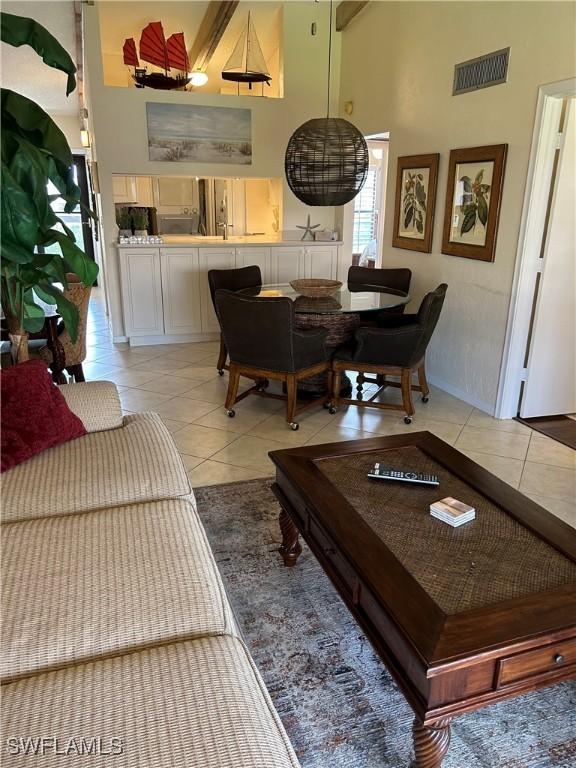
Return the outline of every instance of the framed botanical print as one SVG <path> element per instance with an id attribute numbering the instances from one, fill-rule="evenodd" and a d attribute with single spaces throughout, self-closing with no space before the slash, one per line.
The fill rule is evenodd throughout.
<path id="1" fill-rule="evenodd" d="M 439 158 L 439 154 L 420 155 L 398 157 L 393 239 L 392 244 L 395 247 L 427 252 L 431 250 Z"/>
<path id="2" fill-rule="evenodd" d="M 507 144 L 454 150 L 450 154 L 443 232 L 442 253 L 490 262 L 494 261 L 497 231 L 507 149 Z"/>

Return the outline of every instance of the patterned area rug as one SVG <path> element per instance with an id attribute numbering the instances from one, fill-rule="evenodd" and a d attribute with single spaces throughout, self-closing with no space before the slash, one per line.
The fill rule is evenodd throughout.
<path id="1" fill-rule="evenodd" d="M 279 509 L 266 479 L 195 489 L 199 513 L 204 524 L 241 629 L 304 768 L 408 768 L 412 760 L 411 737 L 412 711 L 305 544 L 296 568 L 285 568 L 277 551 L 280 542 L 278 518 Z M 452 742 L 442 768 L 574 768 L 576 764 L 576 684 L 564 683 L 456 718 L 452 726 Z"/>

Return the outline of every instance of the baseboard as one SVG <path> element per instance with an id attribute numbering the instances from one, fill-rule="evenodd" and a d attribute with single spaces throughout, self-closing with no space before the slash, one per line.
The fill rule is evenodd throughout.
<path id="1" fill-rule="evenodd" d="M 127 343 L 128 341 L 128 337 L 124 335 L 120 336 L 113 336 L 113 343 Z"/>
<path id="2" fill-rule="evenodd" d="M 495 405 L 487 403 L 471 395 L 467 392 L 456 387 L 449 383 L 429 374 L 427 370 L 426 375 L 429 383 L 467 403 L 484 412 L 494 417 L 495 409 Z"/>
<path id="3" fill-rule="evenodd" d="M 215 333 L 206 333 L 202 334 L 169 334 L 149 336 L 131 336 L 129 339 L 125 337 L 133 347 L 139 346 L 180 344 L 187 343 L 214 341 L 219 340 L 219 334 Z"/>

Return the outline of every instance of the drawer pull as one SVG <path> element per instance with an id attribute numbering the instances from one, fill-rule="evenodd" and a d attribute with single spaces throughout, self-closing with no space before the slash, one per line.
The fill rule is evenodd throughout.
<path id="1" fill-rule="evenodd" d="M 556 654 L 554 657 L 554 662 L 557 664 L 562 664 L 564 661 L 564 656 L 561 654 Z"/>

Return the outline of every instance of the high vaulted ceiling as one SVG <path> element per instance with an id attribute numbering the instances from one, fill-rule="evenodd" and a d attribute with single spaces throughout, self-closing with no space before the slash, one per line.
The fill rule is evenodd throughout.
<path id="1" fill-rule="evenodd" d="M 38 55 L 27 45 L 17 48 L 1 43 L 2 86 L 21 93 L 36 102 L 44 109 L 54 115 L 78 115 L 78 97 L 76 91 L 66 98 L 66 75 L 58 70 L 46 66 Z M 2 0 L 2 11 L 17 15 L 30 17 L 41 24 L 55 36 L 76 62 L 76 42 L 74 4 L 73 0 Z"/>

